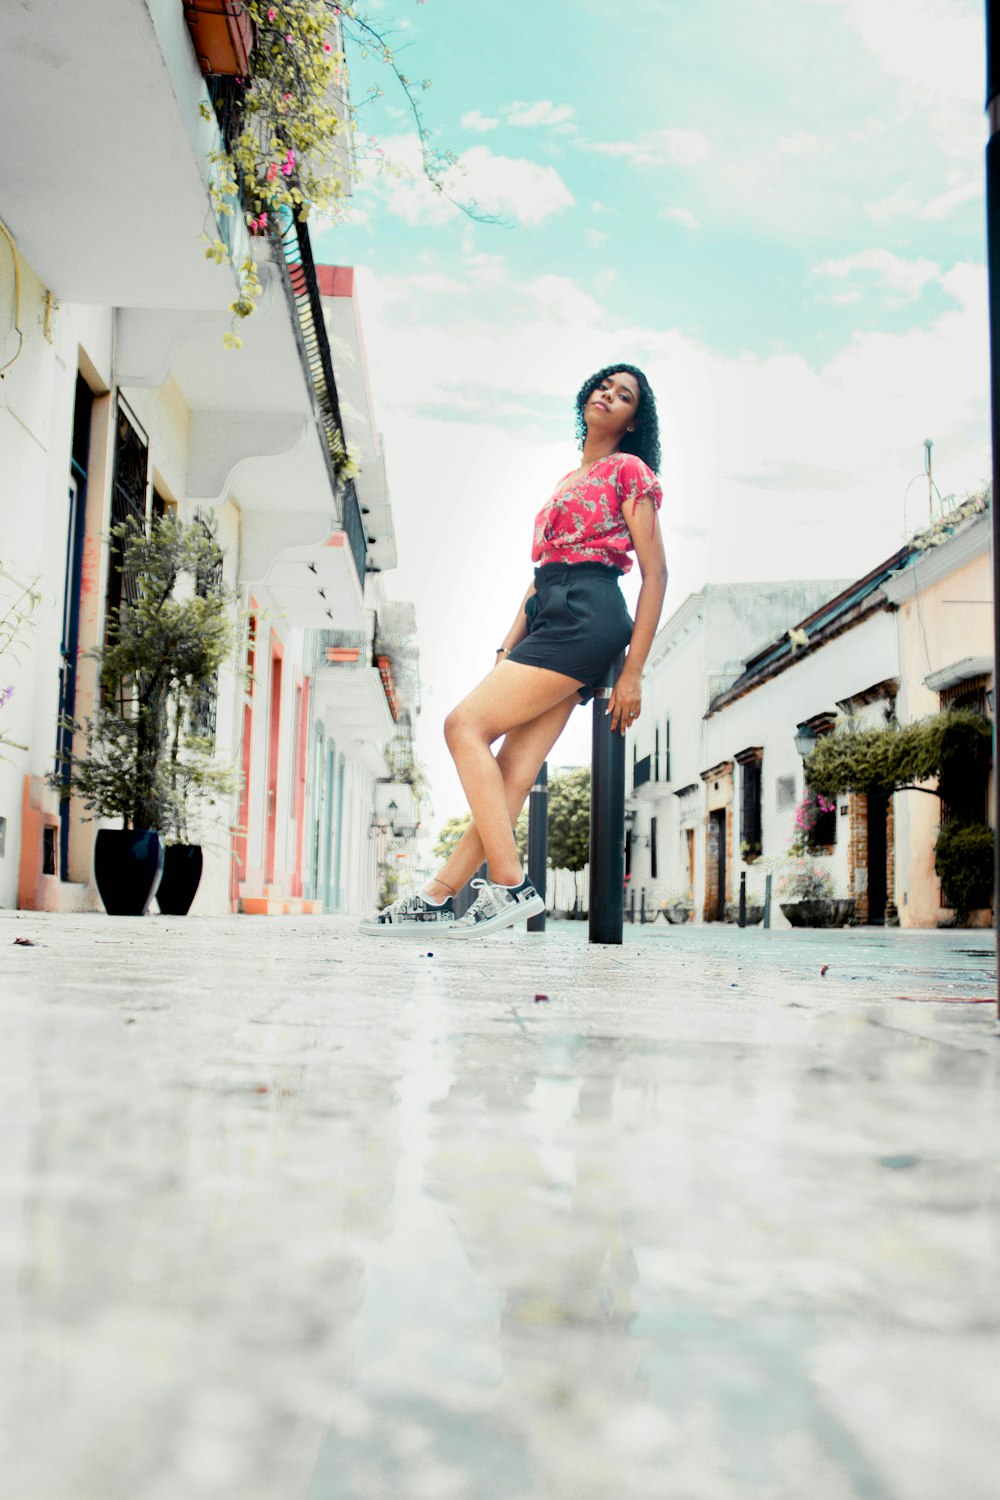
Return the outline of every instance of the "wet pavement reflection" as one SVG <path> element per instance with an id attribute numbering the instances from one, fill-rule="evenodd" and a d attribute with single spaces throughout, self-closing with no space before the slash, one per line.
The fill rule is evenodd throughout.
<path id="1" fill-rule="evenodd" d="M 998 1025 L 977 998 L 992 979 L 989 935 L 897 934 L 806 942 L 720 932 L 628 932 L 623 949 L 587 949 L 578 925 L 427 956 L 359 938 L 343 922 L 36 920 L 33 949 L 12 945 L 25 921 L 0 920 L 4 1154 L 0 1227 L 1 1407 L 7 1415 L 3 1466 L 12 1500 L 450 1500 L 938 1500 L 946 1492 L 987 1500 L 1000 1453 L 995 1413 Z"/>

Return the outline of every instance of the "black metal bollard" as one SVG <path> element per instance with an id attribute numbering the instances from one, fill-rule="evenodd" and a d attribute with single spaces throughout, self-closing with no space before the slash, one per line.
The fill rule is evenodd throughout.
<path id="1" fill-rule="evenodd" d="M 529 805 L 527 851 L 528 875 L 537 892 L 545 900 L 546 894 L 548 835 L 548 823 L 547 762 L 543 762 L 529 795 Z M 544 911 L 528 920 L 526 929 L 530 932 L 545 932 L 546 915 Z"/>
<path id="2" fill-rule="evenodd" d="M 769 872 L 765 878 L 764 905 L 762 927 L 769 930 L 771 923 L 771 904 L 772 876 Z"/>
<path id="3" fill-rule="evenodd" d="M 646 921 L 645 891 L 643 887 L 640 897 L 640 925 L 645 925 Z"/>
<path id="4" fill-rule="evenodd" d="M 742 871 L 740 875 L 739 907 L 738 918 L 738 924 L 740 928 L 745 928 L 746 924 L 747 910 L 746 879 L 746 872 Z"/>
<path id="5" fill-rule="evenodd" d="M 611 721 L 606 712 L 613 685 L 625 663 L 623 654 L 615 662 L 595 694 L 593 707 L 590 856 L 589 942 L 621 945 L 623 936 L 624 882 L 624 839 L 625 737 L 619 732 L 612 733 Z"/>

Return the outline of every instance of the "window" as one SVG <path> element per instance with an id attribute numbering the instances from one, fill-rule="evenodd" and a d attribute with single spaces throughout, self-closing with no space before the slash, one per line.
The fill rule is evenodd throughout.
<path id="1" fill-rule="evenodd" d="M 656 723 L 654 731 L 654 757 L 653 780 L 658 783 L 660 779 L 660 726 Z"/>
<path id="2" fill-rule="evenodd" d="M 663 781 L 669 783 L 671 780 L 671 737 L 670 733 L 671 725 L 669 714 L 664 721 L 664 743 L 663 766 Z"/>
<path id="3" fill-rule="evenodd" d="M 127 525 L 146 530 L 149 481 L 148 474 L 149 442 L 119 397 L 116 415 L 116 430 L 111 503 L 111 528 Z M 123 547 L 121 538 L 113 536 L 110 546 L 106 608 L 109 616 L 122 605 L 134 601 L 137 596 L 137 582 L 125 575 L 122 568 Z"/>
<path id="4" fill-rule="evenodd" d="M 650 821 L 650 833 L 649 837 L 650 853 L 650 877 L 655 880 L 658 875 L 657 852 L 657 821 L 656 817 L 652 817 Z"/>
<path id="5" fill-rule="evenodd" d="M 760 759 L 741 764 L 741 818 L 740 829 L 741 851 L 744 858 L 754 858 L 762 852 L 762 827 L 761 804 L 762 768 Z"/>
<path id="6" fill-rule="evenodd" d="M 813 796 L 813 806 L 809 815 L 813 820 L 808 832 L 808 845 L 810 849 L 828 848 L 835 845 L 837 837 L 837 814 L 835 802 L 829 802 L 825 799 Z"/>

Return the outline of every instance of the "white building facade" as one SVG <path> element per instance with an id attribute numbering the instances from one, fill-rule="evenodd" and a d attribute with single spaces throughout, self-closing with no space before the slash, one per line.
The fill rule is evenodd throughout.
<path id="1" fill-rule="evenodd" d="M 305 224 L 287 221 L 280 236 L 249 236 L 241 216 L 215 216 L 211 156 L 223 142 L 216 110 L 220 81 L 202 75 L 183 7 L 172 0 L 94 0 L 94 4 L 61 7 L 57 58 L 50 19 L 38 7 L 16 7 L 0 21 L 0 110 L 5 146 L 0 178 L 0 581 L 6 603 L 25 585 L 40 596 L 34 619 L 0 660 L 0 688 L 13 690 L 0 710 L 0 729 L 16 744 L 0 762 L 0 904 L 62 910 L 96 908 L 91 861 L 96 826 L 49 786 L 62 714 L 84 719 L 97 701 L 97 650 L 120 588 L 107 543 L 112 524 L 170 512 L 211 525 L 224 551 L 224 577 L 237 593 L 239 652 L 220 674 L 211 714 L 218 754 L 242 771 L 242 792 L 198 829 L 207 860 L 194 911 L 364 910 L 377 894 L 378 847 L 371 833 L 376 781 L 389 773 L 382 749 L 398 732 L 384 673 L 366 663 L 364 686 L 345 695 L 315 683 L 319 632 L 370 634 L 379 574 L 397 561 L 385 472 L 366 378 L 352 277 L 340 275 L 344 327 L 335 368 L 324 295 Z M 252 256 L 263 291 L 237 353 L 224 345 L 244 256 Z M 357 482 L 342 478 L 336 443 L 346 436 L 362 463 Z M 203 254 L 203 231 L 227 247 L 221 265 Z M 88 120 L 86 132 L 63 128 L 72 118 Z"/>
<path id="2" fill-rule="evenodd" d="M 784 635 L 790 626 L 838 587 L 836 583 L 818 581 L 807 583 L 709 585 L 686 600 L 658 631 L 644 671 L 642 715 L 626 738 L 626 868 L 630 903 L 656 911 L 667 901 L 691 901 L 696 919 L 704 919 L 707 860 L 705 820 L 708 807 L 723 814 L 732 801 L 723 777 L 702 777 L 726 756 L 705 716 L 714 697 L 740 675 L 749 648 Z"/>

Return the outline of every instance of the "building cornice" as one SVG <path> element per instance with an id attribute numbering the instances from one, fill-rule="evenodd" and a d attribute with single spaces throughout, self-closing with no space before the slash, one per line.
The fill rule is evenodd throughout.
<path id="1" fill-rule="evenodd" d="M 919 593 L 939 582 L 988 551 L 990 543 L 990 515 L 988 511 L 977 517 L 948 539 L 931 548 L 926 549 L 906 570 L 889 578 L 881 587 L 887 600 L 894 606 L 910 601 Z"/>
<path id="2" fill-rule="evenodd" d="M 689 631 L 701 618 L 705 600 L 705 591 L 690 594 L 685 601 L 663 625 L 654 639 L 649 658 L 644 669 L 644 674 L 650 672 Z"/>

